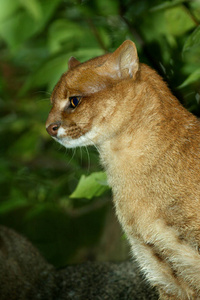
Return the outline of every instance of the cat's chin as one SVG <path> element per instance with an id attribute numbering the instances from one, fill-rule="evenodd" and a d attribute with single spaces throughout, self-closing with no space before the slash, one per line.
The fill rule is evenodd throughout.
<path id="1" fill-rule="evenodd" d="M 73 139 L 69 137 L 57 138 L 54 137 L 54 139 L 66 148 L 73 148 L 85 146 L 94 145 L 94 143 L 86 137 L 87 133 L 86 135 L 84 135 L 76 139 Z"/>

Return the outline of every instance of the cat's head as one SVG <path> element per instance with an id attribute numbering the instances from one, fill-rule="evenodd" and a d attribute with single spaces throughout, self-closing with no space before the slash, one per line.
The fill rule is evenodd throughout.
<path id="1" fill-rule="evenodd" d="M 135 78 L 139 68 L 137 52 L 135 45 L 132 41 L 125 41 L 114 53 L 108 54 L 95 58 L 84 63 L 81 63 L 72 57 L 68 63 L 69 70 L 63 74 L 53 91 L 51 98 L 52 108 L 47 119 L 46 126 L 48 133 L 59 142 L 68 148 L 95 144 L 99 144 L 105 140 L 111 138 L 116 133 L 123 121 L 124 115 L 121 110 L 128 111 L 130 103 L 126 96 L 128 93 L 129 85 Z"/>

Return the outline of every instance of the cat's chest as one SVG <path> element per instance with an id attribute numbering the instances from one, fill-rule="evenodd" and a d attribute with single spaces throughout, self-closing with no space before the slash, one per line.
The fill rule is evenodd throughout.
<path id="1" fill-rule="evenodd" d="M 142 168 L 142 158 L 132 158 L 125 155 L 120 157 L 116 155 L 112 154 L 109 158 L 106 155 L 106 159 L 103 160 L 103 164 L 106 170 L 108 181 L 108 183 L 112 189 L 113 197 L 114 204 L 116 209 L 116 213 L 120 222 L 127 233 L 136 236 L 145 230 L 157 217 L 157 208 L 154 202 L 149 201 L 149 185 L 143 172 L 141 172 Z"/>

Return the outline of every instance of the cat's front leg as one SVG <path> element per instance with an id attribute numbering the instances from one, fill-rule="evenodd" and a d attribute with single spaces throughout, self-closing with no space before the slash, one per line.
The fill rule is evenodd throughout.
<path id="1" fill-rule="evenodd" d="M 200 258 L 199 254 L 190 244 L 180 240 L 177 231 L 171 227 L 164 224 L 163 220 L 158 220 L 151 224 L 151 225 L 140 238 L 129 237 L 132 247 L 133 254 L 136 258 L 142 270 L 151 284 L 160 290 L 160 299 L 178 299 L 183 300 L 194 299 L 192 300 L 200 299 Z"/>
<path id="2" fill-rule="evenodd" d="M 166 262 L 162 261 L 160 257 L 154 253 L 152 246 L 150 244 L 146 244 L 138 239 L 131 239 L 131 243 L 133 255 L 137 261 L 139 265 L 141 270 L 151 285 L 157 287 L 159 294 L 159 300 L 187 300 L 189 299 L 180 284 L 174 276 L 172 271 L 169 266 Z"/>

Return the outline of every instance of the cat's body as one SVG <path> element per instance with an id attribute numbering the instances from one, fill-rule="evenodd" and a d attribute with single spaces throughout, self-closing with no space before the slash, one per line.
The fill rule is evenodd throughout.
<path id="1" fill-rule="evenodd" d="M 198 251 L 200 244 L 200 177 L 199 173 L 200 165 L 200 123 L 194 116 L 184 109 L 155 71 L 143 64 L 139 64 L 135 45 L 130 41 L 126 41 L 113 53 L 92 60 L 82 64 L 72 58 L 69 62 L 69 71 L 63 75 L 54 90 L 52 97 L 53 106 L 47 121 L 47 130 L 53 137 L 66 147 L 72 147 L 95 144 L 98 148 L 102 163 L 106 170 L 109 184 L 112 188 L 117 215 L 126 233 L 132 247 L 133 253 L 151 284 L 158 287 L 161 299 L 200 299 L 200 255 Z"/>

